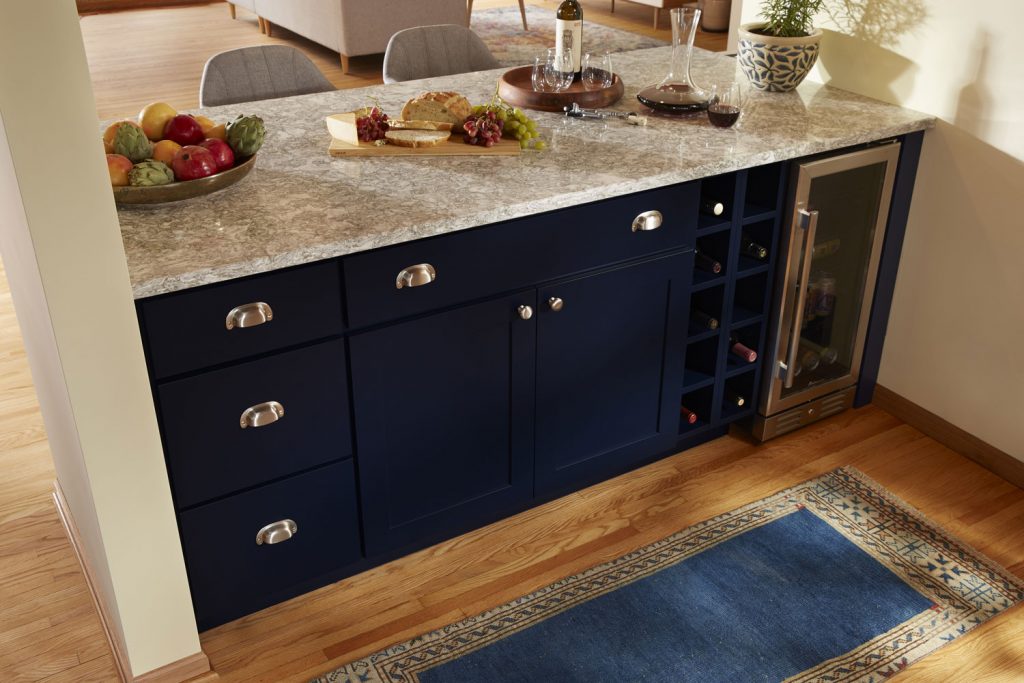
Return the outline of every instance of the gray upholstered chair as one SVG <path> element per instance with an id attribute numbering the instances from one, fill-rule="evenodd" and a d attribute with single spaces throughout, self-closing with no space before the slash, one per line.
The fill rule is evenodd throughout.
<path id="1" fill-rule="evenodd" d="M 263 45 L 232 50 L 220 53 L 210 58 L 205 65 L 200 88 L 200 105 L 204 107 L 322 92 L 333 91 L 334 87 L 305 54 L 295 48 L 284 45 Z"/>
<path id="2" fill-rule="evenodd" d="M 500 65 L 483 42 L 472 30 L 460 25 L 447 24 L 406 29 L 393 34 L 388 44 L 383 62 L 383 79 L 385 83 L 391 83 L 496 68 Z"/>

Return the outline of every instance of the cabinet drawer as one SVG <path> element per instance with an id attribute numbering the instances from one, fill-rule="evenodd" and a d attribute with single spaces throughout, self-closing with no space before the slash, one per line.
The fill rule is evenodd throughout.
<path id="1" fill-rule="evenodd" d="M 350 326 L 362 327 L 530 285 L 591 269 L 693 244 L 697 218 L 699 187 L 697 183 L 687 183 L 405 244 L 347 258 L 344 266 Z M 434 280 L 417 286 L 396 287 L 400 272 L 422 264 L 429 264 L 435 274 Z M 634 221 L 644 212 L 660 211 L 661 226 L 652 230 L 633 230 Z M 414 279 L 428 280 L 421 271 L 414 273 Z"/>
<path id="2" fill-rule="evenodd" d="M 340 333 L 343 329 L 340 276 L 337 262 L 332 261 L 225 283 L 141 302 L 139 306 L 148 341 L 149 360 L 154 376 L 161 378 Z"/>
<path id="3" fill-rule="evenodd" d="M 196 615 L 202 630 L 261 608 L 333 579 L 333 573 L 361 557 L 352 460 L 348 460 L 193 509 L 178 515 Z M 274 543 L 257 544 L 257 535 L 264 527 L 285 520 L 292 520 L 298 529 L 291 538 Z"/>
<path id="4" fill-rule="evenodd" d="M 179 509 L 337 459 L 351 455 L 348 390 L 344 340 L 339 339 L 157 386 L 167 459 Z"/>

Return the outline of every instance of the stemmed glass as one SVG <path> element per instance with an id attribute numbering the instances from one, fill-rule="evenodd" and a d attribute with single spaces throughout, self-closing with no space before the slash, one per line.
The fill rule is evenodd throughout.
<path id="1" fill-rule="evenodd" d="M 613 73 L 610 53 L 605 52 L 600 53 L 587 53 L 583 56 L 582 65 L 582 78 L 584 86 L 587 90 L 605 89 L 611 87 L 613 80 Z"/>

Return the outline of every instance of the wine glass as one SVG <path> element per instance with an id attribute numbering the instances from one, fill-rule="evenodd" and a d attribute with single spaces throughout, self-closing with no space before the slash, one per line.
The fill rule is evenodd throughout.
<path id="1" fill-rule="evenodd" d="M 741 94 L 739 84 L 734 83 L 716 84 L 712 86 L 707 111 L 710 123 L 716 127 L 727 128 L 735 124 L 741 115 Z"/>
<path id="2" fill-rule="evenodd" d="M 612 86 L 613 80 L 613 73 L 610 53 L 605 52 L 598 53 L 587 53 L 583 56 L 582 65 L 582 78 L 584 86 L 587 90 L 607 89 Z"/>
<path id="3" fill-rule="evenodd" d="M 546 67 L 545 74 L 548 85 L 556 92 L 560 92 L 569 88 L 573 80 L 574 72 L 571 51 L 548 48 L 546 55 Z"/>

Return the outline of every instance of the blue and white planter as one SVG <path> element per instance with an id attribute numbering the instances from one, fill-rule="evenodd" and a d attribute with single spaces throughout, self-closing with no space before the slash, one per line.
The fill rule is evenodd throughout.
<path id="1" fill-rule="evenodd" d="M 738 33 L 739 40 L 738 59 L 741 68 L 754 88 L 775 92 L 786 92 L 795 89 L 804 79 L 817 60 L 822 32 L 819 28 L 810 35 L 794 37 L 778 37 L 759 34 L 751 31 L 764 27 L 763 23 L 741 24 Z"/>

